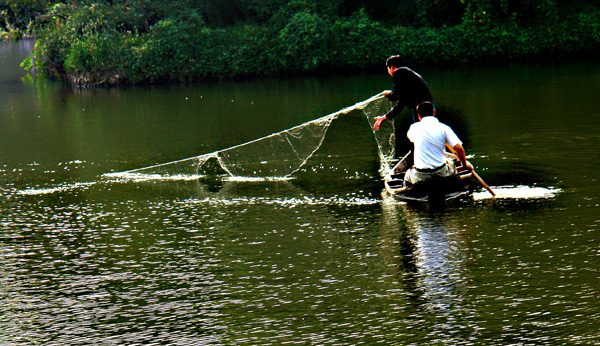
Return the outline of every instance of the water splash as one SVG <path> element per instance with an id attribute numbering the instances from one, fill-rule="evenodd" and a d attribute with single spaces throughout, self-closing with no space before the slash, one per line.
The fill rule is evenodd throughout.
<path id="1" fill-rule="evenodd" d="M 529 186 L 503 186 L 499 187 L 491 187 L 496 194 L 495 198 L 488 191 L 474 192 L 473 195 L 474 200 L 494 199 L 539 199 L 552 198 L 562 191 L 558 188 L 531 187 Z"/>
<path id="2" fill-rule="evenodd" d="M 151 174 L 147 174 L 131 172 L 119 172 L 117 173 L 108 173 L 103 175 L 106 181 L 118 182 L 119 181 L 131 181 L 136 182 L 155 181 L 192 181 L 209 177 L 208 175 L 190 174 L 191 175 L 179 174 L 171 175 Z M 219 179 L 223 181 L 244 182 L 255 182 L 278 181 L 285 181 L 292 180 L 294 177 L 254 177 L 232 176 L 223 176 Z"/>
<path id="3" fill-rule="evenodd" d="M 208 197 L 201 199 L 196 199 L 186 200 L 185 203 L 216 205 L 272 205 L 283 206 L 292 208 L 296 206 L 346 206 L 355 205 L 359 206 L 379 204 L 381 201 L 375 198 L 348 196 L 318 197 L 305 195 L 294 197 L 240 197 L 230 198 Z"/>
<path id="4" fill-rule="evenodd" d="M 97 184 L 99 182 L 84 182 L 82 183 L 77 183 L 67 184 L 61 185 L 57 187 L 48 188 L 44 188 L 30 189 L 20 190 L 15 193 L 18 195 L 28 196 L 39 195 L 43 195 L 64 192 L 77 189 L 84 189 L 88 188 L 93 185 Z"/>

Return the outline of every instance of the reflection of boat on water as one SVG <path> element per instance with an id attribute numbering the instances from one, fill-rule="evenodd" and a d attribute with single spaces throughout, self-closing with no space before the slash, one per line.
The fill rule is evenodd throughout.
<path id="1" fill-rule="evenodd" d="M 406 299 L 406 308 L 411 316 L 423 316 L 424 318 L 406 319 L 406 344 L 418 344 L 423 342 L 422 335 L 439 336 L 443 343 L 455 345 L 466 343 L 462 334 L 448 331 L 469 330 L 474 311 L 469 303 L 469 289 L 472 277 L 469 269 L 472 265 L 472 232 L 474 227 L 467 222 L 476 213 L 480 213 L 483 209 L 471 208 L 464 214 L 451 212 L 431 214 L 422 208 L 405 203 L 398 202 L 397 198 L 384 191 L 382 195 L 383 200 L 382 211 L 382 253 L 389 262 L 390 274 L 398 280 L 398 289 Z"/>
<path id="2" fill-rule="evenodd" d="M 428 202 L 450 200 L 471 193 L 473 187 L 471 182 L 472 172 L 462 166 L 461 162 L 452 153 L 446 153 L 447 157 L 453 160 L 457 170 L 457 174 L 451 177 L 433 179 L 426 182 L 408 186 L 404 185 L 404 177 L 406 172 L 412 165 L 412 156 L 410 152 L 396 164 L 385 178 L 385 187 L 388 192 L 402 200 Z"/>

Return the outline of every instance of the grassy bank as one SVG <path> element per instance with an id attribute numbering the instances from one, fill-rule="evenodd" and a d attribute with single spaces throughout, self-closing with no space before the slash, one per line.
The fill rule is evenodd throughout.
<path id="1" fill-rule="evenodd" d="M 516 59 L 545 59 L 576 54 L 598 54 L 600 50 L 600 10 L 569 14 L 558 19 L 528 27 L 519 26 L 515 21 L 492 23 L 476 18 L 451 26 L 431 27 L 391 26 L 372 19 L 364 10 L 347 17 L 331 17 L 307 10 L 296 12 L 279 25 L 266 24 L 236 25 L 223 28 L 209 27 L 197 11 L 182 12 L 139 27 L 129 25 L 108 7 L 89 6 L 58 20 L 46 29 L 37 44 L 35 54 L 38 70 L 52 77 L 64 79 L 75 85 L 145 84 L 172 81 L 187 81 L 283 74 L 348 71 L 357 71 L 380 67 L 390 54 L 402 54 L 409 65 L 445 65 Z"/>

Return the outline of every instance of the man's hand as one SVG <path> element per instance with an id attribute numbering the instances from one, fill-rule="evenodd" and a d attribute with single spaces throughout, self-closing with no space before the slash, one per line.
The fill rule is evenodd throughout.
<path id="1" fill-rule="evenodd" d="M 380 127 L 382 123 L 386 120 L 387 120 L 386 116 L 381 116 L 383 117 L 375 117 L 375 121 L 374 126 L 373 125 L 374 130 L 379 130 Z"/>

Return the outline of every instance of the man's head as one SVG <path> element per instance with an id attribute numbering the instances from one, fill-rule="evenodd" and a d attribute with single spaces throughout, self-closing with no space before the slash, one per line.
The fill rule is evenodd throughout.
<path id="1" fill-rule="evenodd" d="M 389 70 L 390 67 L 394 67 L 398 68 L 402 66 L 403 66 L 404 63 L 402 59 L 399 55 L 392 55 L 394 56 L 390 56 L 386 61 L 386 66 Z"/>
<path id="2" fill-rule="evenodd" d="M 429 116 L 435 116 L 435 110 L 432 103 L 427 101 L 425 101 L 416 106 L 416 111 L 420 118 L 423 118 Z"/>
<path id="3" fill-rule="evenodd" d="M 386 61 L 386 66 L 389 73 L 391 77 L 395 71 L 403 65 L 403 63 L 402 58 L 398 55 L 393 55 L 395 56 L 390 56 Z"/>

